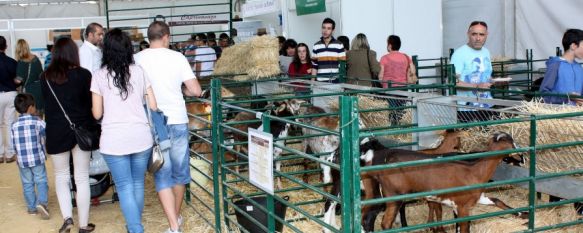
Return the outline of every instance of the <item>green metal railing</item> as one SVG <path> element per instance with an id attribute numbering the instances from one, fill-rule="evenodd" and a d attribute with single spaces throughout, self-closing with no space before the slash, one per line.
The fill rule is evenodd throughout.
<path id="1" fill-rule="evenodd" d="M 357 96 L 386 92 L 386 89 L 372 90 L 346 90 L 339 92 L 312 94 L 305 96 L 290 96 L 294 92 L 285 93 L 263 94 L 266 99 L 257 99 L 255 95 L 241 95 L 236 98 L 221 98 L 220 87 L 229 86 L 233 87 L 250 86 L 257 89 L 258 84 L 269 82 L 284 85 L 291 80 L 285 77 L 275 77 L 271 79 L 245 82 L 227 82 L 228 78 L 216 77 L 211 80 L 212 130 L 213 172 L 212 176 L 214 204 L 203 208 L 212 210 L 215 217 L 215 230 L 220 233 L 221 229 L 231 231 L 237 229 L 242 232 L 246 232 L 233 216 L 236 213 L 245 217 L 267 232 L 274 232 L 275 223 L 279 222 L 293 232 L 303 232 L 295 224 L 301 221 L 308 221 L 332 232 L 361 232 L 361 206 L 404 200 L 418 199 L 428 195 L 436 195 L 462 191 L 528 183 L 528 204 L 513 209 L 482 214 L 456 219 L 385 230 L 380 232 L 397 232 L 418 230 L 442 225 L 493 217 L 526 211 L 531 212 L 527 232 L 535 232 L 549 230 L 581 224 L 582 220 L 561 223 L 551 226 L 534 226 L 535 214 L 537 210 L 583 201 L 583 197 L 552 203 L 536 204 L 536 181 L 572 175 L 583 174 L 582 169 L 540 175 L 536 175 L 537 151 L 583 145 L 583 142 L 573 141 L 541 145 L 537 145 L 537 123 L 542 120 L 559 119 L 569 119 L 583 117 L 583 113 L 574 113 L 551 115 L 530 115 L 518 114 L 510 119 L 419 127 L 415 124 L 398 126 L 359 128 L 360 114 L 378 111 L 390 111 L 398 108 L 359 109 Z M 367 167 L 359 167 L 359 139 L 366 137 L 377 137 L 417 133 L 456 128 L 484 127 L 527 122 L 530 126 L 530 141 L 528 146 L 510 150 L 477 153 L 425 160 Z M 494 156 L 515 152 L 529 153 L 530 175 L 524 177 L 481 184 L 367 200 L 360 200 L 360 173 L 412 166 L 426 166 L 432 164 Z M 248 163 L 246 154 L 234 151 L 231 147 L 237 145 L 246 145 L 246 142 L 226 142 L 226 131 L 246 135 L 246 132 L 240 131 L 232 126 L 239 124 L 262 123 L 267 126 L 273 121 L 283 122 L 302 128 L 308 128 L 320 132 L 313 135 L 291 136 L 274 140 L 289 142 L 284 146 L 274 145 L 288 155 L 279 158 L 275 161 L 289 161 L 297 159 L 305 159 L 317 164 L 328 165 L 342 174 L 341 196 L 337 197 L 325 192 L 329 185 L 321 183 L 303 182 L 298 176 L 306 174 L 319 174 L 321 169 L 313 169 L 294 171 L 275 171 L 273 175 L 287 181 L 290 186 L 277 190 L 273 196 L 255 188 L 241 188 L 251 185 L 246 173 L 236 172 L 235 167 L 245 167 Z M 272 101 L 288 100 L 292 98 L 325 98 L 338 97 L 340 107 L 337 112 L 281 118 L 263 113 L 259 119 L 237 122 L 225 122 L 228 113 L 247 112 L 256 114 L 266 109 L 249 109 L 249 104 L 267 100 Z M 339 155 L 342 161 L 349 161 L 337 164 L 318 158 L 319 154 L 309 154 L 288 145 L 307 138 L 334 134 L 340 137 Z M 306 206 L 320 205 L 327 200 L 338 201 L 342 207 L 341 218 L 342 227 L 337 229 L 322 221 L 321 215 L 305 210 Z M 295 120 L 322 116 L 337 116 L 340 120 L 340 129 L 336 132 L 297 122 Z M 268 216 L 268 224 L 264 226 L 234 205 L 234 200 L 245 199 Z M 299 216 L 292 219 L 278 217 L 275 213 L 274 202 L 280 202 Z M 287 200 L 283 198 L 288 192 L 301 192 L 313 193 L 317 198 L 306 200 Z M 266 195 L 268 204 L 263 206 L 249 198 Z M 239 162 L 226 161 L 225 153 L 236 153 L 239 157 Z M 393 88 L 389 90 L 409 90 L 411 86 Z M 415 104 L 397 109 L 416 108 Z M 205 116 L 190 116 L 205 121 Z M 269 127 L 264 127 L 264 132 L 269 132 Z M 417 141 L 412 141 L 409 145 L 416 145 Z M 455 92 L 454 86 L 447 86 Z M 449 72 L 453 73 L 453 69 L 450 65 Z M 434 87 L 444 87 L 440 83 Z M 425 85 L 418 85 L 420 89 Z"/>

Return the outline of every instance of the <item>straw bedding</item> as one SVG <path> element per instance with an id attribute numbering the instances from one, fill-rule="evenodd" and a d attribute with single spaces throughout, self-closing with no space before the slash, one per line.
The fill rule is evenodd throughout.
<path id="1" fill-rule="evenodd" d="M 574 120 L 551 120 L 537 122 L 538 134 L 537 143 L 541 144 L 556 143 L 558 137 L 563 141 L 581 140 L 583 136 L 583 128 L 580 121 Z M 519 145 L 528 145 L 529 133 L 529 123 L 525 122 L 495 126 L 488 128 L 474 128 L 468 129 L 473 137 L 462 140 L 464 150 L 468 151 L 478 149 L 483 145 L 492 131 L 499 130 L 511 133 Z M 472 222 L 472 232 L 488 233 L 493 232 L 510 232 L 526 230 L 526 220 L 519 219 L 508 215 Z M 536 227 L 543 226 L 576 220 L 577 216 L 571 204 L 562 207 L 539 210 L 536 213 Z M 582 158 L 577 157 L 582 153 L 574 153 L 570 152 L 565 156 L 554 156 L 561 151 L 548 151 L 536 152 L 539 165 L 547 163 L 558 164 L 554 167 L 540 167 L 538 170 L 553 171 L 561 166 L 576 166 L 580 169 Z M 505 187 L 504 189 L 495 189 L 488 192 L 486 196 L 498 198 L 513 207 L 520 207 L 527 206 L 528 191 L 523 189 Z M 525 103 L 517 109 L 522 112 L 541 114 L 583 111 L 580 107 L 556 106 L 543 105 L 536 103 Z M 188 206 L 183 209 L 186 219 L 185 226 L 186 232 L 213 232 L 200 217 L 193 212 Z M 161 225 L 166 227 L 166 221 L 162 212 L 161 208 L 146 208 L 144 215 L 144 221 L 147 229 L 158 229 Z M 410 225 L 424 223 L 427 218 L 427 207 L 423 201 L 418 204 L 412 204 L 407 207 L 408 220 Z M 361 113 L 361 119 L 367 127 L 389 126 L 387 111 L 377 113 Z M 303 190 L 279 194 L 283 196 L 289 196 L 292 203 L 322 199 L 320 195 L 310 191 Z M 369 97 L 359 96 L 359 109 L 366 109 L 386 107 L 386 100 Z M 303 232 L 321 232 L 322 228 L 316 223 L 312 221 L 300 221 L 291 223 Z M 322 214 L 323 202 L 299 207 L 314 215 Z M 477 206 L 472 209 L 472 215 L 500 211 L 496 207 Z M 236 188 L 246 193 L 253 192 L 257 189 L 248 184 L 235 184 Z M 583 232 L 583 226 L 579 225 L 550 232 Z M 305 216 L 288 207 L 286 219 L 291 219 Z M 282 170 L 286 172 L 303 170 L 303 165 L 283 166 Z M 401 123 L 412 123 L 410 110 L 403 116 Z M 444 220 L 453 218 L 451 209 L 444 207 Z M 294 187 L 298 185 L 286 179 L 282 179 L 284 188 Z M 312 174 L 308 183 L 315 184 L 320 182 L 318 174 Z M 154 195 L 147 195 L 145 202 L 159 204 Z M 208 214 L 203 206 L 193 199 L 193 207 Z M 213 200 L 205 195 L 201 195 L 206 204 L 211 204 Z M 284 164 L 295 164 L 303 160 L 284 161 Z M 381 214 L 377 219 L 377 225 L 375 229 L 380 230 Z M 338 103 L 330 102 L 331 108 L 337 111 Z M 446 227 L 447 232 L 453 232 L 453 224 Z M 289 227 L 284 227 L 284 232 L 293 232 Z M 573 157 L 568 161 L 564 161 L 565 157 Z M 207 190 L 212 190 L 212 187 L 207 185 Z M 415 232 L 428 232 L 428 230 L 421 230 Z M 336 222 L 341 223 L 339 215 Z M 152 182 L 151 176 L 147 182 Z M 296 176 L 299 180 L 302 176 Z"/>
<path id="2" fill-rule="evenodd" d="M 362 113 L 359 114 L 360 120 L 364 125 L 367 128 L 384 127 L 391 126 L 389 115 L 392 111 L 386 110 L 385 111 L 381 111 Z M 358 109 L 360 110 L 379 109 L 388 107 L 388 103 L 386 98 L 375 97 L 365 96 L 358 96 Z M 399 125 L 411 124 L 413 121 L 412 109 L 403 109 L 403 114 L 400 120 Z M 412 142 L 412 134 L 405 134 L 403 135 L 397 135 L 383 136 L 389 139 L 396 140 L 402 142 Z M 331 101 L 329 104 L 330 109 L 334 112 L 339 112 L 339 105 L 337 101 Z"/>
<path id="3" fill-rule="evenodd" d="M 248 42 L 243 42 L 227 48 L 223 52 L 221 58 L 217 61 L 213 75 L 237 75 L 233 78 L 237 81 L 243 81 L 253 79 L 259 79 L 271 77 L 280 74 L 278 49 L 279 45 L 277 38 L 266 36 L 261 36 L 259 37 L 255 37 Z"/>

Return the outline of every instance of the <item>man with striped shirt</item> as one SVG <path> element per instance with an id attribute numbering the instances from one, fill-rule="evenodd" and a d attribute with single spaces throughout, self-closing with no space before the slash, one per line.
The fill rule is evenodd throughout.
<path id="1" fill-rule="evenodd" d="M 339 72 L 339 61 L 347 60 L 343 44 L 332 36 L 335 29 L 335 22 L 329 18 L 325 18 L 322 24 L 321 33 L 322 31 L 322 36 L 320 40 L 314 44 L 313 51 L 313 64 L 312 75 L 317 75 L 316 81 L 327 81 L 337 83 L 338 81 L 337 75 Z"/>

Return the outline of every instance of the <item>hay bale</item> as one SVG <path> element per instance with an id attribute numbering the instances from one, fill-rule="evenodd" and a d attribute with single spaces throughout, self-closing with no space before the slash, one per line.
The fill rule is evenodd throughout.
<path id="1" fill-rule="evenodd" d="M 226 75 L 239 74 L 233 78 L 238 81 L 244 81 L 252 79 L 259 79 L 271 77 L 280 74 L 279 63 L 279 57 L 278 53 L 279 45 L 277 38 L 265 36 L 258 37 L 255 37 L 248 42 L 243 42 L 227 48 L 223 52 L 220 59 L 216 63 L 213 75 Z"/>
<path id="2" fill-rule="evenodd" d="M 279 43 L 277 38 L 268 36 L 258 36 L 260 37 L 255 37 L 250 40 L 250 44 L 252 49 L 251 52 L 247 57 L 249 57 L 249 64 L 250 66 L 247 70 L 248 75 L 257 79 L 275 76 L 281 73 L 279 66 L 279 55 L 278 51 L 279 47 Z"/>
<path id="3" fill-rule="evenodd" d="M 543 145 L 554 144 L 564 142 L 583 141 L 583 119 L 579 118 L 567 118 L 543 120 L 537 121 L 537 136 L 536 141 L 537 145 Z M 518 145 L 526 146 L 530 144 L 530 122 L 514 123 L 490 126 L 486 128 L 482 127 L 475 127 L 468 129 L 473 137 L 462 139 L 462 151 L 470 151 L 485 150 L 487 140 L 491 133 L 497 131 L 502 131 L 510 133 Z M 556 172 L 579 169 L 583 166 L 583 146 L 572 146 L 557 149 L 543 150 L 537 151 L 537 170 L 544 172 Z M 534 101 L 530 102 L 523 102 L 517 109 L 521 113 L 541 115 L 579 112 L 583 111 L 583 107 L 579 106 L 559 105 L 553 105 L 545 104 L 540 101 Z M 502 115 L 502 119 L 512 118 L 510 116 Z M 526 166 L 528 167 L 529 156 L 525 156 L 527 161 Z"/>
<path id="4" fill-rule="evenodd" d="M 221 58 L 217 60 L 213 73 L 213 75 L 220 75 L 243 74 L 247 73 L 249 65 L 249 59 L 246 59 L 250 53 L 251 47 L 249 43 L 243 43 L 237 44 L 224 49 L 222 53 Z"/>

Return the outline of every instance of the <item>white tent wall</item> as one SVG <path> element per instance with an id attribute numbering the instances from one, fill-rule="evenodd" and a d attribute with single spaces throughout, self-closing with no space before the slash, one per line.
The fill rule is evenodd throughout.
<path id="1" fill-rule="evenodd" d="M 443 56 L 449 56 L 449 48 L 455 49 L 468 42 L 467 31 L 469 24 L 473 21 L 483 21 L 487 23 L 489 35 L 485 47 L 489 49 L 492 56 L 500 56 L 515 57 L 514 44 L 514 9 L 514 0 L 474 0 L 470 1 L 464 0 L 443 0 Z"/>
<path id="2" fill-rule="evenodd" d="M 362 4 L 362 2 L 353 0 L 342 1 L 342 30 L 346 36 L 350 39 L 352 47 L 352 41 L 358 33 L 364 33 L 367 37 L 367 39 L 372 50 L 376 51 L 377 55 L 377 60 L 379 60 L 381 56 L 387 53 L 387 46 L 386 41 L 388 36 L 394 33 L 395 24 L 394 9 L 394 0 L 369 0 L 369 8 Z"/>
<path id="3" fill-rule="evenodd" d="M 526 58 L 526 49 L 532 49 L 534 59 L 544 59 L 556 55 L 555 47 L 562 47 L 561 38 L 567 28 L 583 28 L 583 22 L 580 15 L 583 10 L 582 0 L 556 0 L 552 1 L 536 0 L 475 0 L 471 1 L 461 0 L 443 0 L 444 44 L 443 56 L 449 56 L 449 48 L 456 48 L 467 43 L 467 28 L 470 22 L 477 20 L 486 21 L 489 27 L 489 36 L 486 45 L 493 56 L 503 56 L 513 58 Z M 535 63 L 535 68 L 545 67 L 543 63 Z"/>
<path id="4" fill-rule="evenodd" d="M 337 0 L 326 0 L 326 12 L 314 14 L 299 16 L 297 14 L 296 8 L 294 0 L 282 0 L 282 12 L 284 36 L 288 38 L 292 38 L 299 43 L 302 42 L 307 44 L 312 49 L 313 44 L 319 40 L 321 36 L 321 23 L 324 18 L 328 17 L 336 21 L 336 29 L 333 35 L 336 37 L 344 34 L 343 29 L 344 20 L 342 20 L 342 8 L 345 1 Z"/>
<path id="5" fill-rule="evenodd" d="M 583 29 L 583 21 L 581 17 L 583 10 L 583 1 L 579 0 L 555 0 L 551 1 L 535 0 L 516 0 L 516 43 L 517 51 L 521 51 L 527 49 L 533 49 L 533 54 L 535 59 L 544 59 L 555 55 L 555 48 L 559 46 L 562 50 L 561 40 L 565 31 L 570 28 L 574 28 Z"/>

